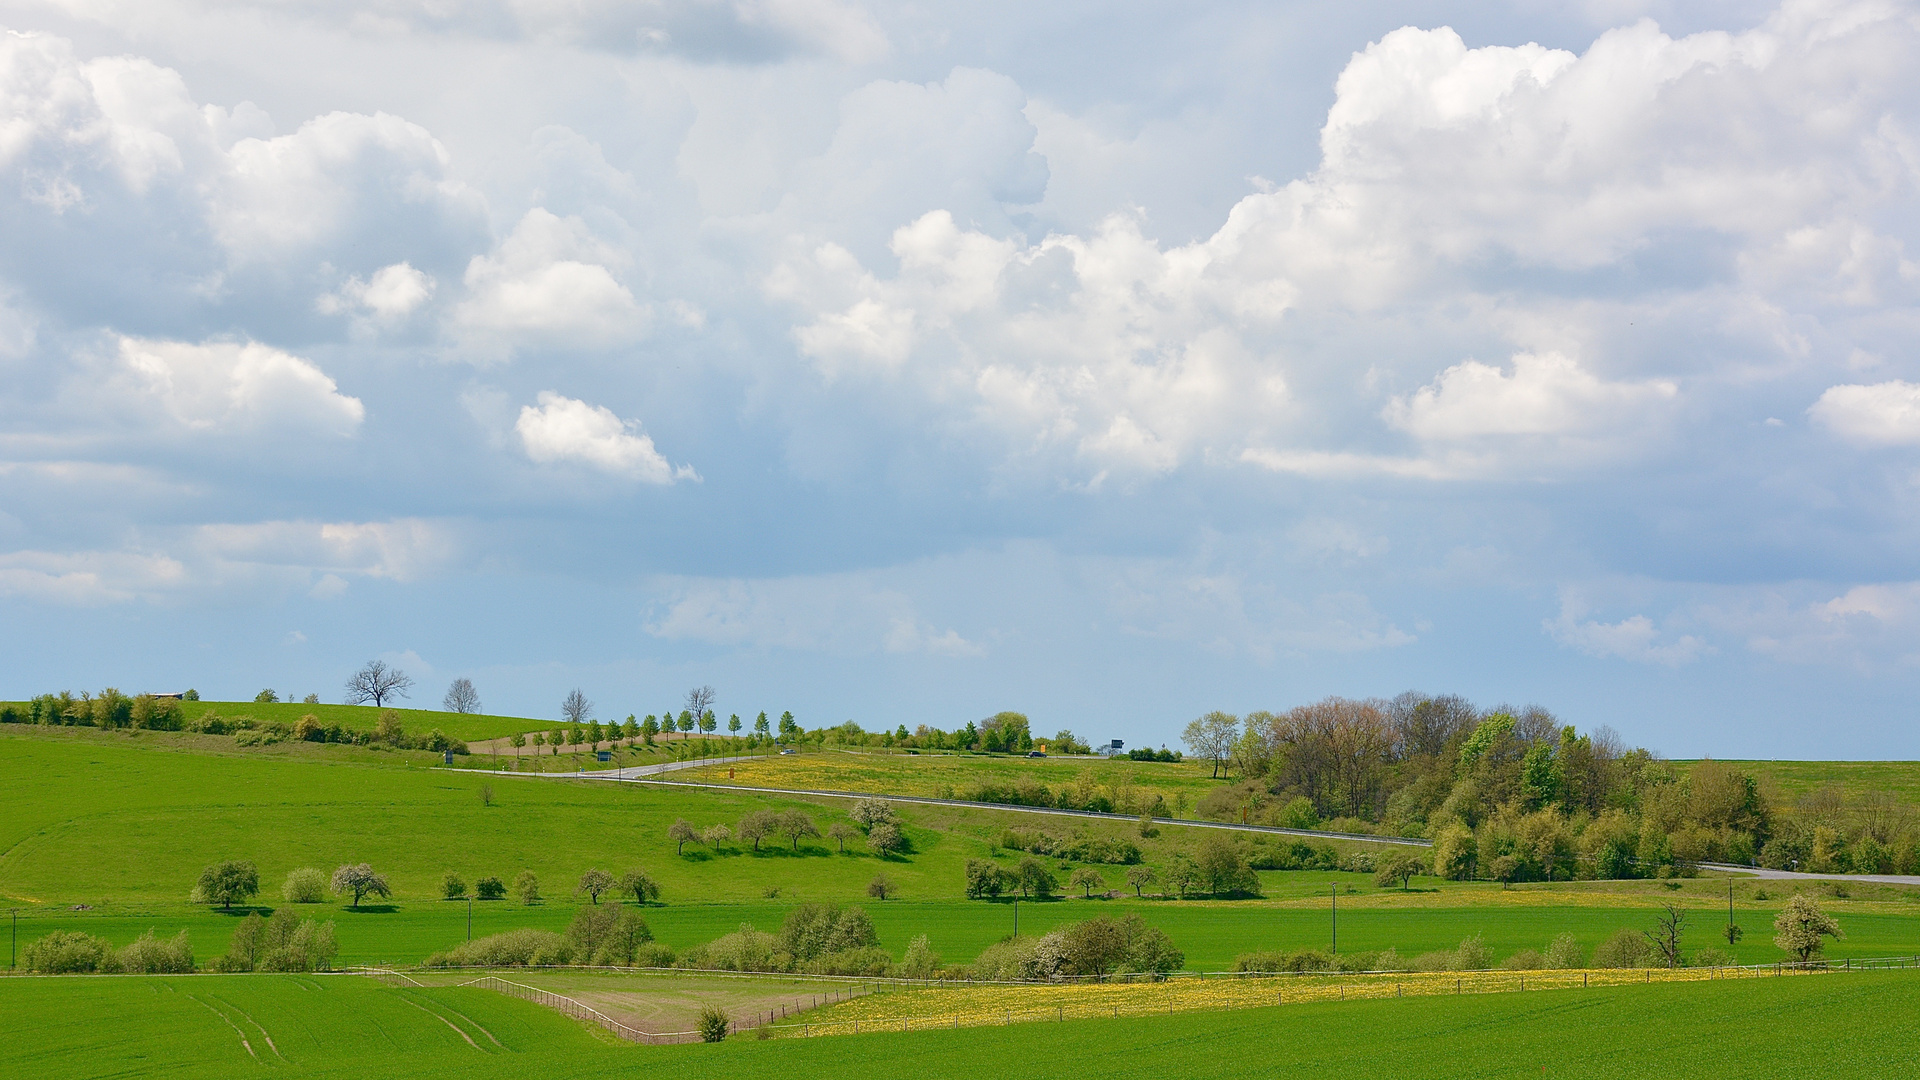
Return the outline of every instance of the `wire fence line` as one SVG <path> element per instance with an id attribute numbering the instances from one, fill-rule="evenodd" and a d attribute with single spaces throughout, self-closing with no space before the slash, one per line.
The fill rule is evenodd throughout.
<path id="1" fill-rule="evenodd" d="M 663 1032 L 648 1032 L 624 1023 L 571 997 L 493 976 L 484 977 L 457 985 L 483 988 L 552 1008 L 576 1019 L 597 1024 L 620 1038 L 635 1042 L 657 1044 L 693 1041 L 701 1037 L 699 1031 Z"/>

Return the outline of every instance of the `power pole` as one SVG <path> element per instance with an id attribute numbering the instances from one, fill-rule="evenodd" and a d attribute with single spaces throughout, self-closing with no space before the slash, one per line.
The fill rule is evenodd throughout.
<path id="1" fill-rule="evenodd" d="M 1331 953 L 1337 956 L 1337 906 L 1338 886 L 1337 882 L 1330 886 L 1332 898 L 1332 944 Z"/>
<path id="2" fill-rule="evenodd" d="M 17 924 L 18 908 L 11 909 L 12 923 L 12 942 L 9 969 L 13 971 L 17 962 Z"/>
<path id="3" fill-rule="evenodd" d="M 467 918 L 467 940 L 471 943 L 472 937 L 472 897 L 468 897 L 467 902 L 468 907 Z"/>

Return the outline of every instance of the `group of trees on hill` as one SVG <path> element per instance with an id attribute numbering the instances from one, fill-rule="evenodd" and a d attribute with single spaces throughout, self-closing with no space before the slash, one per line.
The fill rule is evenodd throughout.
<path id="1" fill-rule="evenodd" d="M 1913 872 L 1920 867 L 1913 816 L 1890 796 L 1871 795 L 1851 805 L 1835 792 L 1816 793 L 1782 814 L 1779 797 L 1747 771 L 1706 760 L 1685 771 L 1643 748 L 1630 748 L 1608 727 L 1583 734 L 1542 707 L 1478 709 L 1461 697 L 1407 693 L 1391 700 L 1330 698 L 1281 713 L 1208 714 L 1187 725 L 1185 741 L 1225 782 L 1197 803 L 1197 813 L 1211 819 L 1431 838 L 1433 872 L 1449 877 L 1523 880 L 1657 876 L 1688 872 L 1698 862 L 1756 863 L 1776 868 Z"/>
<path id="2" fill-rule="evenodd" d="M 243 715 L 227 717 L 203 706 L 199 711 L 189 710 L 185 699 L 144 694 L 130 697 L 111 686 L 98 694 L 65 692 L 40 695 L 24 703 L 0 703 L 0 723 L 95 727 L 103 729 L 173 731 L 234 737 L 241 745 L 268 745 L 291 740 L 468 754 L 468 745 L 435 729 L 419 736 L 407 733 L 399 713 L 388 708 L 379 714 L 371 731 L 355 729 L 307 713 L 290 724 Z M 265 690 L 255 700 L 262 701 L 278 695 Z"/>
<path id="3" fill-rule="evenodd" d="M 815 820 L 803 810 L 791 809 L 783 811 L 757 810 L 745 814 L 734 828 L 720 822 L 701 828 L 680 817 L 670 824 L 666 833 L 678 855 L 685 855 L 687 843 L 696 843 L 719 855 L 728 843 L 750 844 L 756 853 L 769 838 L 785 841 L 797 853 L 804 838 L 817 838 L 823 835 Z M 846 819 L 829 823 L 824 835 L 835 843 L 839 853 L 845 854 L 847 841 L 862 837 L 870 851 L 883 858 L 908 850 L 912 846 L 891 803 L 883 799 L 871 798 L 857 801 Z"/>

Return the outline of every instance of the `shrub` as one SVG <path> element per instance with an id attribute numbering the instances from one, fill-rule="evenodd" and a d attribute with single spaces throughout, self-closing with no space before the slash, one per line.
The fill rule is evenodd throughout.
<path id="1" fill-rule="evenodd" d="M 1390 947 L 1375 955 L 1373 963 L 1373 970 L 1380 971 L 1402 971 L 1409 970 L 1410 966 L 1398 953 L 1396 949 Z"/>
<path id="2" fill-rule="evenodd" d="M 1493 967 L 1493 954 L 1480 935 L 1476 934 L 1462 941 L 1455 953 L 1456 958 L 1454 969 L 1464 971 L 1486 970 Z"/>
<path id="3" fill-rule="evenodd" d="M 972 978 L 993 981 L 1017 980 L 1026 977 L 1021 973 L 1028 968 L 1035 948 L 1036 940 L 1031 938 L 1012 938 L 993 944 L 981 952 L 969 969 Z"/>
<path id="4" fill-rule="evenodd" d="M 477 898 L 484 901 L 503 899 L 506 895 L 507 887 L 498 876 L 487 876 L 479 879 L 475 882 L 475 890 Z"/>
<path id="5" fill-rule="evenodd" d="M 317 868 L 299 868 L 289 872 L 281 889 L 282 897 L 286 902 L 300 904 L 322 903 L 325 898 L 328 883 L 326 875 Z"/>
<path id="6" fill-rule="evenodd" d="M 525 905 L 529 906 L 541 900 L 537 876 L 530 870 L 523 870 L 516 878 L 513 888 L 515 896 Z"/>
<path id="7" fill-rule="evenodd" d="M 899 977 L 911 979 L 928 979 L 934 977 L 941 967 L 941 958 L 932 952 L 926 935 L 922 934 L 915 937 L 909 945 L 898 966 L 896 973 Z"/>
<path id="8" fill-rule="evenodd" d="M 775 965 L 775 935 L 757 931 L 750 924 L 742 924 L 738 931 L 687 951 L 679 960 L 679 966 L 696 969 L 741 971 L 763 971 L 780 970 Z"/>
<path id="9" fill-rule="evenodd" d="M 1548 967 L 1543 953 L 1538 950 L 1528 949 L 1515 953 L 1500 964 L 1501 970 L 1526 971 L 1541 970 Z"/>
<path id="10" fill-rule="evenodd" d="M 177 974 L 190 973 L 195 970 L 194 955 L 185 929 L 166 941 L 157 939 L 153 930 L 149 929 L 139 938 L 119 951 L 114 958 L 114 969 L 131 974 Z"/>
<path id="11" fill-rule="evenodd" d="M 1623 928 L 1597 946 L 1592 956 L 1592 968 L 1633 968 L 1649 966 L 1652 948 L 1643 934 L 1636 930 Z"/>
<path id="12" fill-rule="evenodd" d="M 459 874 L 449 870 L 443 877 L 440 888 L 443 899 L 451 900 L 464 898 L 468 892 L 466 884 Z"/>
<path id="13" fill-rule="evenodd" d="M 472 966 L 489 967 L 530 966 L 571 962 L 572 950 L 566 939 L 558 933 L 530 928 L 522 928 L 472 940 L 447 951 L 429 956 L 423 965 L 430 967 Z"/>
<path id="14" fill-rule="evenodd" d="M 698 1023 L 698 1028 L 703 1042 L 715 1043 L 725 1040 L 732 1023 L 725 1013 L 714 1006 L 708 1005 L 702 1008 Z"/>
<path id="15" fill-rule="evenodd" d="M 1584 958 L 1577 940 L 1572 933 L 1562 933 L 1554 938 L 1545 951 L 1543 961 L 1546 968 L 1553 969 L 1572 969 L 1580 967 Z"/>
<path id="16" fill-rule="evenodd" d="M 1703 947 L 1695 952 L 1691 960 L 1691 966 L 1698 967 L 1720 967 L 1733 966 L 1736 962 L 1735 958 L 1728 952 L 1716 947 Z"/>
<path id="17" fill-rule="evenodd" d="M 85 973 L 98 971 L 111 960 L 111 946 L 106 940 L 78 931 L 54 931 L 27 945 L 21 952 L 21 963 L 27 970 L 52 974 Z"/>
<path id="18" fill-rule="evenodd" d="M 1334 969 L 1334 962 L 1328 954 L 1311 948 L 1292 952 L 1270 951 L 1261 951 L 1242 954 L 1235 959 L 1235 970 L 1253 972 L 1309 972 L 1328 971 Z"/>
<path id="19" fill-rule="evenodd" d="M 867 896 L 885 901 L 897 890 L 886 874 L 882 873 L 874 877 L 867 887 Z"/>
<path id="20" fill-rule="evenodd" d="M 878 945 L 877 934 L 870 917 L 859 907 L 840 908 L 835 904 L 807 903 L 801 905 L 788 915 L 779 932 L 777 949 L 801 963 L 832 953 Z"/>

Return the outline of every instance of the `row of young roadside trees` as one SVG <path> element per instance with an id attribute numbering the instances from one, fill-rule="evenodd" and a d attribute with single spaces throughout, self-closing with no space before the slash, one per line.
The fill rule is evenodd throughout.
<path id="1" fill-rule="evenodd" d="M 1871 796 L 1851 807 L 1833 792 L 1805 801 L 1791 814 L 1775 813 L 1779 799 L 1754 776 L 1728 764 L 1705 760 L 1685 772 L 1644 748 L 1629 748 L 1609 727 L 1583 734 L 1542 707 L 1479 709 L 1463 698 L 1406 693 L 1391 700 L 1330 698 L 1281 713 L 1208 714 L 1187 725 L 1183 738 L 1224 782 L 1195 807 L 1203 818 L 1432 838 L 1434 872 L 1450 877 L 1512 880 L 1643 877 L 1685 873 L 1697 862 L 1757 863 L 1768 867 L 1910 873 L 1920 869 L 1920 840 L 1911 813 L 1888 796 Z"/>

